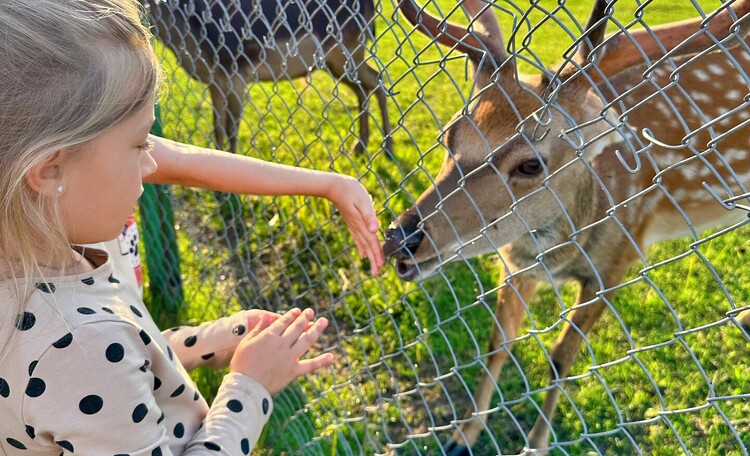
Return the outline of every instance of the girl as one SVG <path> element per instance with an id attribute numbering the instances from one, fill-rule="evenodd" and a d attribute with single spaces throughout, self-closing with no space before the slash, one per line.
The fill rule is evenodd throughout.
<path id="1" fill-rule="evenodd" d="M 271 396 L 297 377 L 332 363 L 332 354 L 300 360 L 327 325 L 325 318 L 313 322 L 313 311 L 294 309 L 279 317 L 251 310 L 198 328 L 180 328 L 180 337 L 160 334 L 139 298 L 138 290 L 119 279 L 133 274 L 129 262 L 114 261 L 100 243 L 116 238 L 142 191 L 142 180 L 157 170 L 148 137 L 159 76 L 147 31 L 142 27 L 136 3 L 130 0 L 0 0 L 0 280 L 0 452 L 9 455 L 21 454 L 56 455 L 70 453 L 90 455 L 250 454 L 272 409 Z M 231 368 L 209 408 L 186 374 L 185 368 L 207 363 Z"/>

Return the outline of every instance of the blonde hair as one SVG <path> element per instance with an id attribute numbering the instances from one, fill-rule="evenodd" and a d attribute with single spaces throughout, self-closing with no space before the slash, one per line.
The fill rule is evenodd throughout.
<path id="1" fill-rule="evenodd" d="M 156 93 L 160 80 L 160 71 L 150 44 L 150 35 L 141 22 L 141 6 L 133 0 L 0 0 L 0 272 L 0 280 L 15 280 L 39 276 L 41 271 L 33 252 L 45 251 L 61 262 L 70 257 L 70 246 L 53 198 L 41 198 L 27 186 L 25 176 L 36 165 L 61 150 L 81 147 L 143 108 Z M 21 314 L 32 285 L 26 284 L 25 290 L 15 289 L 16 309 L 1 308 L 5 325 Z"/>

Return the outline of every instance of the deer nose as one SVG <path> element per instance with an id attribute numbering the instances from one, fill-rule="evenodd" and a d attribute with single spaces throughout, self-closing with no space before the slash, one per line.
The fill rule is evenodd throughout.
<path id="1" fill-rule="evenodd" d="M 384 253 L 388 256 L 395 256 L 400 258 L 413 256 L 418 249 L 424 237 L 424 233 L 419 227 L 419 217 L 406 217 L 402 220 L 392 222 L 388 228 L 384 236 L 385 240 L 383 247 Z"/>

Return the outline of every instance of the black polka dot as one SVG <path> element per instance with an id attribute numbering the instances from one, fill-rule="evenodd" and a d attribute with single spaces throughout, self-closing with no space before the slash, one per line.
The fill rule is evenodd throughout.
<path id="1" fill-rule="evenodd" d="M 83 284 L 91 286 L 92 285 L 96 282 L 95 281 L 93 277 L 89 277 L 89 278 L 82 279 L 81 281 Z"/>
<path id="2" fill-rule="evenodd" d="M 113 363 L 117 363 L 121 361 L 124 357 L 124 349 L 122 345 L 118 343 L 111 343 L 107 348 L 105 354 L 107 360 Z"/>
<path id="3" fill-rule="evenodd" d="M 262 401 L 262 410 L 264 415 L 268 413 L 269 407 L 269 402 L 267 398 L 264 398 Z"/>
<path id="4" fill-rule="evenodd" d="M 190 347 L 194 346 L 197 341 L 197 336 L 194 335 L 187 338 L 186 338 L 184 342 L 185 346 Z"/>
<path id="5" fill-rule="evenodd" d="M 6 441 L 12 446 L 16 448 L 21 450 L 25 450 L 27 449 L 25 445 L 19 441 L 12 438 L 6 438 Z"/>
<path id="6" fill-rule="evenodd" d="M 170 360 L 174 360 L 174 356 L 171 347 L 167 346 L 167 353 Z"/>
<path id="7" fill-rule="evenodd" d="M 62 337 L 52 344 L 54 348 L 60 349 L 68 347 L 71 343 L 73 339 L 73 335 L 71 333 L 67 333 L 66 335 Z"/>
<path id="8" fill-rule="evenodd" d="M 0 379 L 0 395 L 4 398 L 8 398 L 10 394 L 10 389 L 9 385 L 5 379 L 1 378 Z"/>
<path id="9" fill-rule="evenodd" d="M 28 372 L 29 376 L 31 376 L 38 363 L 38 360 L 36 360 L 31 362 L 28 368 Z"/>
<path id="10" fill-rule="evenodd" d="M 114 314 L 114 310 L 113 312 L 110 308 L 106 307 L 102 307 L 102 311 L 103 311 L 110 314 Z"/>
<path id="11" fill-rule="evenodd" d="M 174 428 L 173 432 L 175 437 L 178 438 L 182 438 L 184 435 L 185 429 L 183 424 L 181 423 L 177 423 Z"/>
<path id="12" fill-rule="evenodd" d="M 52 283 L 45 283 L 41 282 L 43 283 L 38 283 L 36 284 L 36 288 L 45 293 L 54 293 L 56 289 L 55 285 Z"/>
<path id="13" fill-rule="evenodd" d="M 113 277 L 113 275 L 110 275 L 108 279 L 109 282 L 115 284 L 119 284 L 120 282 L 119 280 Z"/>
<path id="14" fill-rule="evenodd" d="M 244 455 L 248 455 L 250 452 L 250 446 L 249 441 L 247 438 L 243 438 L 240 443 L 241 443 L 241 449 Z"/>
<path id="15" fill-rule="evenodd" d="M 204 360 L 207 360 L 213 357 L 214 355 L 214 353 L 208 353 L 203 355 L 200 357 Z"/>
<path id="16" fill-rule="evenodd" d="M 74 448 L 72 444 L 68 441 L 66 440 L 62 440 L 60 441 L 55 441 L 56 444 L 62 448 L 69 451 L 70 453 L 74 452 Z"/>
<path id="17" fill-rule="evenodd" d="M 150 365 L 151 364 L 149 360 L 144 360 L 144 361 L 143 365 L 139 368 L 139 370 L 145 373 Z"/>
<path id="18" fill-rule="evenodd" d="M 22 331 L 26 331 L 30 329 L 34 326 L 36 322 L 36 318 L 34 314 L 30 312 L 25 312 L 22 314 L 17 316 L 15 325 L 17 329 Z"/>
<path id="19" fill-rule="evenodd" d="M 208 442 L 204 442 L 204 446 L 208 449 L 214 451 L 221 451 L 221 446 L 213 442 L 207 441 Z"/>
<path id="20" fill-rule="evenodd" d="M 162 384 L 162 382 L 158 377 L 154 377 L 154 388 L 153 386 L 154 391 L 158 390 Z"/>
<path id="21" fill-rule="evenodd" d="M 30 378 L 30 379 L 26 389 L 26 395 L 30 397 L 35 398 L 41 396 L 45 392 L 46 388 L 46 384 L 42 379 L 38 378 L 34 378 Z"/>
<path id="22" fill-rule="evenodd" d="M 32 426 L 26 425 L 25 428 L 27 434 L 30 438 L 35 439 L 36 435 L 35 434 L 35 430 Z"/>
<path id="23" fill-rule="evenodd" d="M 227 407 L 228 409 L 233 412 L 238 413 L 242 411 L 243 410 L 243 406 L 241 402 L 237 400 L 233 399 L 229 401 L 228 400 Z"/>
<path id="24" fill-rule="evenodd" d="M 94 395 L 90 395 L 85 397 L 81 400 L 79 404 L 79 408 L 81 412 L 88 415 L 92 415 L 98 413 L 102 409 L 103 405 L 103 400 L 100 396 Z"/>
<path id="25" fill-rule="evenodd" d="M 87 315 L 95 314 L 96 313 L 95 310 L 92 309 L 87 307 L 81 307 L 77 308 L 77 310 L 80 314 Z"/>
<path id="26" fill-rule="evenodd" d="M 232 331 L 233 333 L 234 334 L 238 336 L 242 335 L 245 333 L 246 329 L 244 325 L 238 325 L 234 327 Z"/>
<path id="27" fill-rule="evenodd" d="M 162 450 L 160 448 L 156 448 L 152 451 L 151 455 L 154 456 L 162 456 Z"/>
<path id="28" fill-rule="evenodd" d="M 195 391 L 193 399 L 195 400 L 193 401 L 198 401 L 200 397 L 200 395 L 198 391 Z"/>
<path id="29" fill-rule="evenodd" d="M 146 416 L 148 412 L 148 408 L 145 404 L 141 403 L 135 407 L 132 413 L 132 418 L 134 423 L 140 423 Z"/>
<path id="30" fill-rule="evenodd" d="M 149 345 L 151 343 L 151 339 L 149 335 L 143 330 L 142 329 L 139 333 L 139 335 L 145 345 Z"/>
<path id="31" fill-rule="evenodd" d="M 165 414 L 162 412 L 160 417 L 157 420 L 157 424 L 160 424 L 165 418 Z"/>
<path id="32" fill-rule="evenodd" d="M 175 326 L 177 327 L 173 327 L 168 330 L 170 331 L 175 332 L 181 329 L 183 327 L 179 326 Z"/>
<path id="33" fill-rule="evenodd" d="M 135 307 L 136 306 L 131 305 L 130 308 L 133 313 L 137 316 L 139 317 L 143 317 L 143 315 L 140 310 Z"/>
<path id="34" fill-rule="evenodd" d="M 174 392 L 169 396 L 173 398 L 178 396 L 183 393 L 185 389 L 185 385 L 183 384 L 174 390 Z"/>

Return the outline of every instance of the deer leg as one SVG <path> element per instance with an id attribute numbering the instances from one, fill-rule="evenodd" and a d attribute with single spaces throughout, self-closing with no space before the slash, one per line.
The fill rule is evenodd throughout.
<path id="1" fill-rule="evenodd" d="M 233 153 L 237 153 L 238 141 L 238 135 L 240 123 L 244 115 L 246 83 L 244 78 L 239 74 L 231 76 L 229 83 L 229 89 L 226 94 L 227 104 L 227 114 L 224 120 L 225 131 L 228 139 L 229 147 L 229 151 Z"/>
<path id="2" fill-rule="evenodd" d="M 745 310 L 739 314 L 737 318 L 740 323 L 748 334 L 750 334 L 750 310 Z"/>
<path id="3" fill-rule="evenodd" d="M 359 154 L 366 152 L 366 147 L 369 141 L 370 132 L 369 131 L 369 108 L 367 102 L 367 95 L 359 84 L 350 82 L 346 79 L 343 79 L 346 85 L 352 88 L 356 95 L 358 100 L 358 114 L 359 136 L 352 146 L 352 153 Z"/>
<path id="4" fill-rule="evenodd" d="M 383 147 L 389 158 L 394 159 L 393 150 L 393 140 L 391 134 L 392 133 L 387 106 L 385 91 L 381 83 L 379 72 L 365 63 L 361 63 L 359 67 L 359 77 L 362 85 L 368 94 L 374 94 L 378 101 L 378 104 L 381 111 L 382 121 L 382 129 L 384 138 Z M 360 110 L 362 110 L 367 98 L 359 95 Z M 362 129 L 362 121 L 367 125 L 368 118 L 360 118 L 360 129 Z"/>
<path id="5" fill-rule="evenodd" d="M 214 135 L 217 148 L 223 150 L 226 144 L 226 131 L 225 127 L 227 116 L 227 88 L 215 82 L 209 83 L 209 89 L 212 97 L 213 113 Z"/>
<path id="6" fill-rule="evenodd" d="M 550 369 L 550 383 L 554 383 L 558 380 L 567 376 L 578 353 L 584 337 L 598 320 L 605 309 L 605 304 L 601 299 L 588 305 L 578 308 L 572 312 L 570 320 L 558 338 L 551 352 L 551 356 L 554 367 Z M 558 386 L 548 391 L 542 406 L 542 410 L 528 436 L 529 448 L 542 450 L 548 447 L 549 443 L 550 429 L 549 425 L 554 416 L 560 395 L 560 387 Z M 587 281 L 582 287 L 577 300 L 577 304 L 594 300 L 599 289 L 599 281 Z M 538 451 L 534 454 L 544 454 Z"/>
<path id="7" fill-rule="evenodd" d="M 497 324 L 493 325 L 493 329 L 489 344 L 490 354 L 487 364 L 487 369 L 482 372 L 480 380 L 474 396 L 475 410 L 473 406 L 466 411 L 464 424 L 453 433 L 453 441 L 450 445 L 449 454 L 453 455 L 468 454 L 467 448 L 473 446 L 484 427 L 486 417 L 475 412 L 487 411 L 504 363 L 507 359 L 513 345 L 511 341 L 516 337 L 521 323 L 526 312 L 526 304 L 531 298 L 536 290 L 538 282 L 534 279 L 524 276 L 516 276 L 500 291 L 496 311 Z"/>

